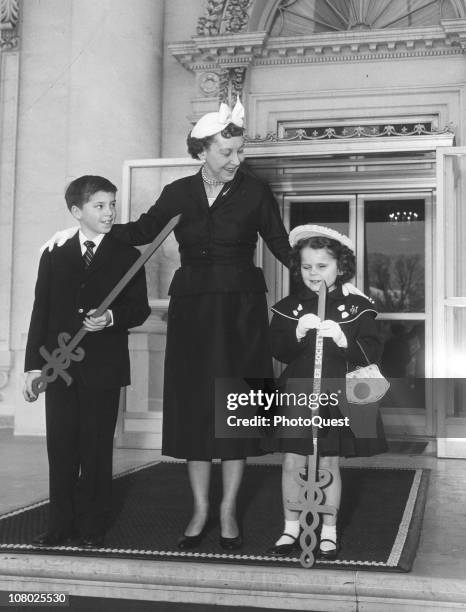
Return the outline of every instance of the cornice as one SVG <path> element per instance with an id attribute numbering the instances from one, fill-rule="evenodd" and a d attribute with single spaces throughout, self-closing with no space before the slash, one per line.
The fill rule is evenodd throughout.
<path id="1" fill-rule="evenodd" d="M 261 53 L 266 36 L 266 32 L 242 32 L 242 33 L 213 36 L 195 36 L 189 41 L 169 44 L 168 49 L 181 64 L 189 70 L 204 69 L 210 69 L 227 67 L 244 67 L 249 65 L 257 55 Z"/>
<path id="2" fill-rule="evenodd" d="M 0 0 L 0 51 L 14 49 L 18 44 L 17 26 L 19 19 L 19 0 Z"/>
<path id="3" fill-rule="evenodd" d="M 464 51 L 460 48 L 429 49 L 405 50 L 366 52 L 333 54 L 331 55 L 317 54 L 313 55 L 297 54 L 292 54 L 284 56 L 259 58 L 254 61 L 254 65 L 261 66 L 291 65 L 317 63 L 344 63 L 366 61 L 374 61 L 392 59 L 402 59 L 431 57 L 444 56 L 463 55 Z"/>
<path id="4" fill-rule="evenodd" d="M 286 57 L 325 56 L 328 62 L 340 55 L 356 57 L 360 54 L 376 57 L 381 51 L 384 58 L 401 52 L 422 54 L 440 50 L 450 50 L 455 47 L 462 52 L 466 38 L 466 19 L 441 21 L 441 25 L 420 28 L 375 30 L 342 32 L 326 32 L 310 36 L 296 37 L 270 37 L 267 41 L 267 45 L 262 49 L 261 58 Z"/>
<path id="5" fill-rule="evenodd" d="M 310 36 L 282 37 L 269 37 L 265 31 L 257 32 L 245 32 L 212 36 L 195 36 L 189 41 L 170 44 L 168 49 L 184 67 L 192 71 L 221 69 L 236 67 L 324 62 L 342 62 L 395 59 L 457 55 L 464 54 L 466 46 L 466 19 L 442 20 L 441 25 L 418 28 L 394 29 L 342 32 L 326 32 Z"/>

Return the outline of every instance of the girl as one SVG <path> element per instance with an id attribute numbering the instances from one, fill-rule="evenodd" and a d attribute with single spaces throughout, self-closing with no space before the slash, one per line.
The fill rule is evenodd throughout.
<path id="1" fill-rule="evenodd" d="M 316 333 L 324 337 L 322 378 L 345 379 L 346 372 L 379 361 L 382 345 L 375 323 L 376 311 L 368 298 L 348 293 L 343 285 L 355 275 L 354 247 L 350 239 L 332 229 L 316 225 L 304 225 L 292 229 L 289 239 L 292 247 L 290 271 L 297 288 L 296 292 L 277 303 L 272 309 L 274 314 L 271 323 L 272 351 L 275 358 L 287 364 L 279 382 L 289 393 L 300 382 L 292 379 L 313 379 Z M 339 510 L 341 494 L 341 483 L 339 457 L 375 455 L 387 450 L 380 417 L 374 405 L 356 406 L 357 419 L 349 419 L 350 426 L 330 427 L 319 430 L 320 467 L 329 471 L 332 477 L 324 492 L 325 503 Z M 305 466 L 307 455 L 313 453 L 312 439 L 306 438 L 296 439 L 282 438 L 276 440 L 277 450 L 284 453 L 282 473 L 282 489 L 285 523 L 283 533 L 268 553 L 277 556 L 287 556 L 297 545 L 300 531 L 299 512 L 287 509 L 287 503 L 298 499 L 299 487 L 294 478 L 294 471 Z M 319 555 L 328 559 L 335 559 L 339 549 L 336 527 L 338 517 L 325 514 L 321 531 Z M 325 418 L 339 418 L 348 413 L 348 406 L 342 392 L 337 406 L 320 407 L 319 415 Z M 317 315 L 319 288 L 324 281 L 327 287 L 326 316 L 323 322 Z M 363 432 L 356 426 L 363 423 Z"/>

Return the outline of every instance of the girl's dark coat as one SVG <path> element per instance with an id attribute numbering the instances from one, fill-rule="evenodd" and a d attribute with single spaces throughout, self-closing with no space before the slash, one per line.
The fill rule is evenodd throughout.
<path id="1" fill-rule="evenodd" d="M 360 405 L 348 404 L 345 393 L 345 374 L 357 367 L 380 362 L 382 346 L 375 321 L 377 313 L 372 304 L 367 298 L 352 294 L 345 296 L 339 287 L 327 294 L 326 318 L 338 322 L 348 341 L 348 349 L 339 348 L 331 338 L 324 338 L 322 379 L 329 379 L 328 384 L 334 391 L 337 387 L 341 389 L 338 406 L 321 410 L 321 416 L 333 418 L 349 417 L 351 429 L 344 427 L 324 430 L 320 445 L 320 454 L 347 456 L 361 455 L 366 456 L 386 451 L 386 445 L 380 416 L 375 404 Z M 317 314 L 318 295 L 305 287 L 297 295 L 291 295 L 278 302 L 272 309 L 274 314 L 271 323 L 272 352 L 274 357 L 287 365 L 279 380 L 279 387 L 288 391 L 299 388 L 302 392 L 302 384 L 294 379 L 307 379 L 306 391 L 311 393 L 314 370 L 316 330 L 311 330 L 301 342 L 296 339 L 296 327 L 301 316 L 310 313 Z M 312 439 L 278 439 L 275 450 L 305 454 L 312 453 Z"/>

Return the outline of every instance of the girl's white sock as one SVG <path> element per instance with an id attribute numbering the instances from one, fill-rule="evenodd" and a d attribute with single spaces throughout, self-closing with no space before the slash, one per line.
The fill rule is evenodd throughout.
<path id="1" fill-rule="evenodd" d="M 329 551 L 335 549 L 337 541 L 336 525 L 329 525 L 323 524 L 322 526 L 320 538 L 321 542 L 320 546 L 320 550 L 325 551 Z M 329 540 L 332 542 L 324 541 L 322 540 Z"/>
<path id="2" fill-rule="evenodd" d="M 275 545 L 276 546 L 287 544 L 293 544 L 299 536 L 300 530 L 299 520 L 285 520 L 283 534 L 276 542 Z"/>

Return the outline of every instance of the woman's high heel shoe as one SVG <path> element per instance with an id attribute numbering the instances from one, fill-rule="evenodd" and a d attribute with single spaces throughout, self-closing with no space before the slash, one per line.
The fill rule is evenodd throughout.
<path id="1" fill-rule="evenodd" d="M 221 546 L 224 550 L 231 551 L 240 549 L 243 543 L 241 534 L 237 536 L 230 538 L 220 536 L 220 540 L 219 541 Z"/>
<path id="2" fill-rule="evenodd" d="M 199 546 L 205 534 L 205 528 L 200 533 L 194 536 L 188 536 L 183 534 L 178 541 L 177 545 L 179 549 L 186 550 L 195 548 Z"/>
<path id="3" fill-rule="evenodd" d="M 179 549 L 185 550 L 192 549 L 198 547 L 201 543 L 207 532 L 210 526 L 210 520 L 208 519 L 199 534 L 192 536 L 190 536 L 183 534 L 178 541 L 177 545 Z"/>

